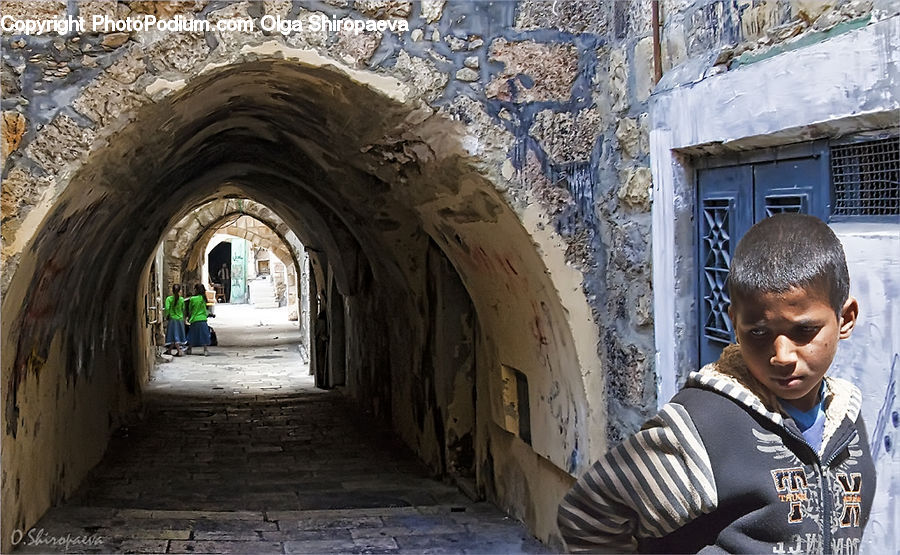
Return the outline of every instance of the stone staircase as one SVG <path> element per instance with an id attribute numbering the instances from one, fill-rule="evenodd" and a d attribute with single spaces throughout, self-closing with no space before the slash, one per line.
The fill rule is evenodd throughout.
<path id="1" fill-rule="evenodd" d="M 452 486 L 430 478 L 429 470 L 390 432 L 359 413 L 336 391 L 318 391 L 312 385 L 268 391 L 265 382 L 245 391 L 235 384 L 236 376 L 246 376 L 237 360 L 222 352 L 220 359 L 196 371 L 208 380 L 174 381 L 161 376 L 146 393 L 147 410 L 145 419 L 115 433 L 105 457 L 70 501 L 50 510 L 33 529 L 42 532 L 44 539 L 74 537 L 82 542 L 69 546 L 22 541 L 15 553 L 274 553 L 491 554 L 542 553 L 555 552 L 535 539 L 520 523 L 486 502 L 472 502 Z M 178 363 L 192 365 L 194 356 Z"/>
<path id="2" fill-rule="evenodd" d="M 249 282 L 250 296 L 250 303 L 257 308 L 277 308 L 279 305 L 276 298 L 274 288 L 274 281 L 268 276 L 261 276 Z"/>

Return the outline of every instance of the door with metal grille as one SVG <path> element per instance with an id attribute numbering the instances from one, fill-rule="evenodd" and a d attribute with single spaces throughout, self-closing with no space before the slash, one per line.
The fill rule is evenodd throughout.
<path id="1" fill-rule="evenodd" d="M 699 353 L 701 365 L 715 361 L 725 346 L 734 342 L 734 334 L 728 312 L 730 304 L 726 281 L 733 253 L 738 241 L 754 222 L 777 213 L 792 212 L 809 213 L 826 220 L 828 214 L 830 185 L 826 150 L 802 157 L 698 169 L 698 258 L 700 262 L 698 290 L 699 324 Z"/>

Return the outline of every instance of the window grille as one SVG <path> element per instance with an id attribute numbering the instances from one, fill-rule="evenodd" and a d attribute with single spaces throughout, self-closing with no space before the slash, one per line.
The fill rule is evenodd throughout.
<path id="1" fill-rule="evenodd" d="M 703 202 L 702 239 L 705 256 L 703 271 L 704 276 L 703 293 L 706 315 L 703 332 L 708 339 L 726 345 L 732 341 L 731 321 L 727 314 L 730 303 L 726 283 L 730 262 L 731 239 L 729 217 L 732 207 L 730 199 L 708 199 Z"/>
<path id="2" fill-rule="evenodd" d="M 765 208 L 767 217 L 777 214 L 784 213 L 808 213 L 807 204 L 807 199 L 806 195 L 786 195 L 784 196 L 769 196 L 765 197 Z"/>
<path id="3" fill-rule="evenodd" d="M 837 146 L 831 148 L 831 166 L 834 191 L 834 215 L 843 216 L 891 216 L 900 215 L 900 136 L 890 138 Z"/>

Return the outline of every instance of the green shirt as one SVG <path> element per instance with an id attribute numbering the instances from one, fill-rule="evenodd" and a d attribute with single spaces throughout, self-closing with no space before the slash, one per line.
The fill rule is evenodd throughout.
<path id="1" fill-rule="evenodd" d="M 179 296 L 178 300 L 176 303 L 173 295 L 169 295 L 165 300 L 164 313 L 167 318 L 177 321 L 184 319 L 184 308 L 185 304 L 184 297 Z"/>
<path id="2" fill-rule="evenodd" d="M 206 306 L 206 301 L 205 296 L 199 295 L 190 297 L 188 300 L 190 315 L 189 322 L 192 323 L 200 321 L 206 321 L 208 317 Z"/>

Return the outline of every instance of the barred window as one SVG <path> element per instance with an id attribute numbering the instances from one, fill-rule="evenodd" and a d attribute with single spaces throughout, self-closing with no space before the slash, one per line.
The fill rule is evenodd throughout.
<path id="1" fill-rule="evenodd" d="M 900 137 L 889 138 L 836 146 L 831 147 L 831 169 L 834 192 L 834 216 L 889 216 L 900 215 Z"/>

